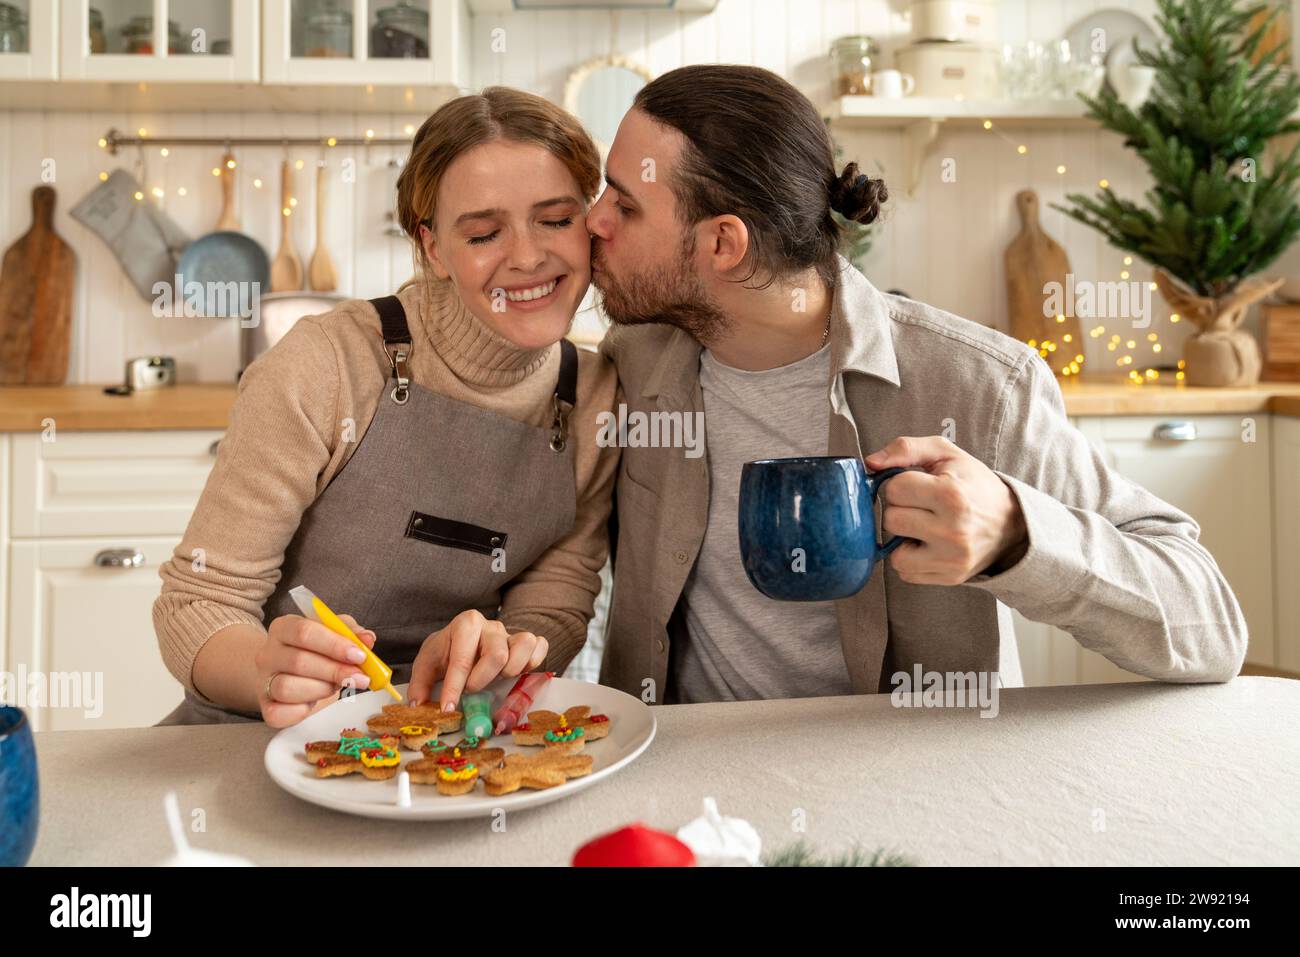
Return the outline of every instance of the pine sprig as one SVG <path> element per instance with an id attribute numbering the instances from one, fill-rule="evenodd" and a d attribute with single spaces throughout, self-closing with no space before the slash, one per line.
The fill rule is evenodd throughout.
<path id="1" fill-rule="evenodd" d="M 1300 233 L 1300 210 L 1295 203 L 1300 178 L 1300 145 L 1265 166 L 1265 149 L 1276 138 L 1299 131 L 1300 79 L 1290 67 L 1276 62 L 1281 46 L 1251 62 L 1279 10 L 1275 9 L 1253 29 L 1248 26 L 1254 17 L 1270 9 L 1262 3 L 1240 8 L 1234 0 L 1159 0 L 1156 20 L 1166 39 L 1161 49 L 1135 48 L 1138 62 L 1157 71 L 1152 97 L 1135 112 L 1108 90 L 1096 97 L 1080 96 L 1103 127 L 1120 134 L 1146 165 L 1153 183 L 1141 203 L 1119 197 L 1107 186 L 1094 196 L 1067 194 L 1069 206 L 1053 205 L 1071 217 L 1100 231 L 1111 244 L 1162 268 L 1202 296 L 1220 297 L 1230 293 L 1242 280 L 1270 265 Z"/>
<path id="2" fill-rule="evenodd" d="M 847 851 L 828 857 L 802 840 L 775 851 L 767 852 L 762 855 L 762 863 L 768 867 L 909 867 L 914 865 L 904 856 L 878 849 L 870 854 L 856 846 Z"/>

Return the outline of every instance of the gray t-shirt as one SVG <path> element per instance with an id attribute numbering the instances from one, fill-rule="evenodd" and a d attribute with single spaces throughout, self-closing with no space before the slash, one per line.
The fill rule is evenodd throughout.
<path id="1" fill-rule="evenodd" d="M 706 450 L 710 479 L 708 522 L 701 549 L 683 593 L 687 640 L 675 643 L 669 701 L 685 703 L 706 701 L 765 699 L 850 694 L 852 690 L 841 647 L 834 602 L 778 602 L 761 595 L 747 579 L 740 556 L 737 517 L 742 464 L 765 458 L 826 454 L 830 412 L 829 383 L 830 348 L 824 346 L 819 352 L 789 365 L 756 373 L 721 365 L 707 349 L 701 354 L 700 382 L 704 397 Z"/>

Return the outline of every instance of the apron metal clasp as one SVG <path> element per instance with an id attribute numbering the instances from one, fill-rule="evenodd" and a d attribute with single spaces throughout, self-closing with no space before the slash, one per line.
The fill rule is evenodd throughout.
<path id="1" fill-rule="evenodd" d="M 391 350 L 386 346 L 385 348 L 396 383 L 390 394 L 393 401 L 397 404 L 405 404 L 409 397 L 409 371 L 407 367 L 408 350 L 404 347 L 398 347 Z"/>
<path id="2" fill-rule="evenodd" d="M 550 446 L 554 452 L 561 452 L 566 448 L 567 440 L 567 423 L 565 414 L 561 406 L 561 400 L 558 394 L 553 394 L 553 412 L 554 418 L 551 433 Z"/>

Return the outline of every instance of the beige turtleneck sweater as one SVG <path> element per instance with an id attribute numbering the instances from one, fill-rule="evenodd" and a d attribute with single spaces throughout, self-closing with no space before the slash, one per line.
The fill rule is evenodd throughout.
<path id="1" fill-rule="evenodd" d="M 237 398 L 214 466 L 174 558 L 161 566 L 162 592 L 152 608 L 155 628 L 166 667 L 189 690 L 201 695 L 192 680 L 192 664 L 206 640 L 224 627 L 242 623 L 265 630 L 261 609 L 279 581 L 284 554 L 305 511 L 346 464 L 372 419 L 389 375 L 378 315 L 367 301 L 354 298 L 324 314 L 301 318 L 275 347 L 251 364 L 240 379 Z M 500 618 L 511 633 L 527 629 L 549 640 L 545 669 L 561 672 L 583 646 L 607 551 L 606 528 L 619 449 L 597 447 L 597 413 L 614 409 L 617 378 L 613 366 L 597 354 L 580 349 L 576 406 L 570 416 L 570 436 L 575 445 L 576 516 L 574 529 L 505 587 Z M 427 284 L 413 278 L 398 290 L 414 340 L 410 361 L 410 380 L 435 392 L 541 427 L 550 425 L 550 402 L 560 363 L 559 345 L 524 351 L 490 330 L 468 311 L 448 284 Z M 353 441 L 341 441 L 349 420 L 355 423 Z"/>

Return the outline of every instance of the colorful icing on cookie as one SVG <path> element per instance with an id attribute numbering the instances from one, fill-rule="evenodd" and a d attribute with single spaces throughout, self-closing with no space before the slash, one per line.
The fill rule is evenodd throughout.
<path id="1" fill-rule="evenodd" d="M 568 709 L 562 714 L 542 710 L 530 712 L 527 716 L 529 720 L 516 726 L 513 733 L 514 743 L 522 745 L 539 745 L 567 754 L 583 751 L 586 744 L 607 736 L 612 725 L 607 715 L 590 716 L 590 708 L 585 706 L 575 706 Z"/>

